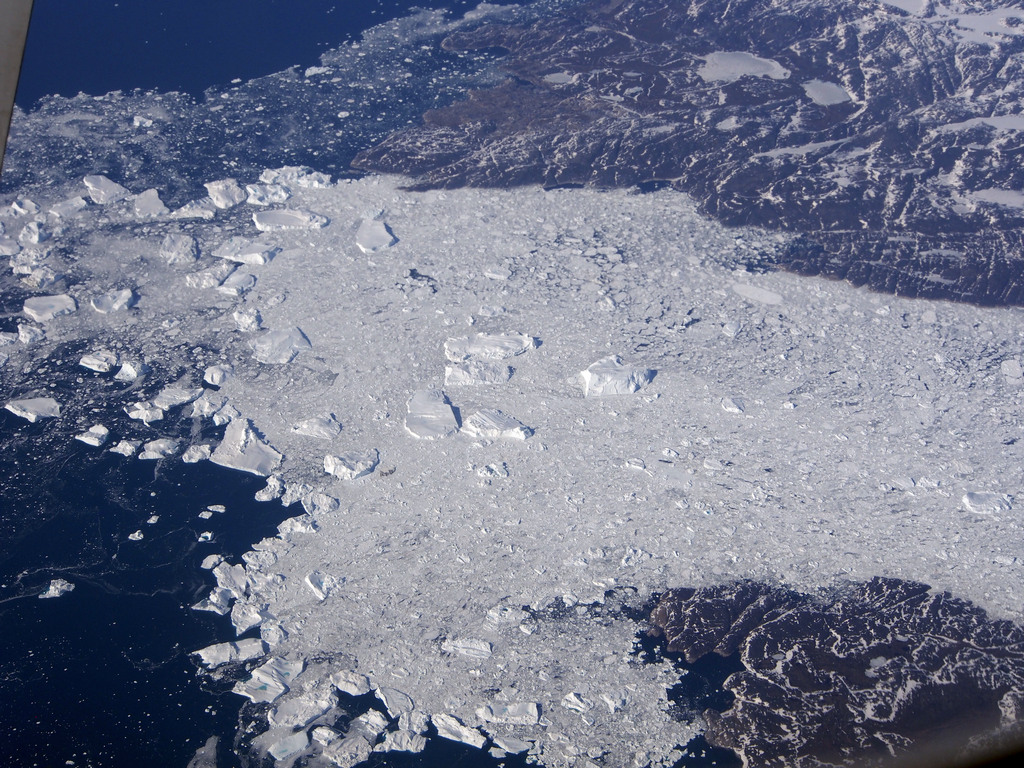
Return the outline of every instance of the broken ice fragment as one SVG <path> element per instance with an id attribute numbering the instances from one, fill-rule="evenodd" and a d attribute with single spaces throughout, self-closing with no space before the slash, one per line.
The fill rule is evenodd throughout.
<path id="1" fill-rule="evenodd" d="M 104 445 L 109 438 L 109 430 L 102 425 L 94 425 L 85 432 L 76 435 L 75 439 L 93 447 L 100 447 Z"/>
<path id="2" fill-rule="evenodd" d="M 240 565 L 231 565 L 226 562 L 221 562 L 211 569 L 219 587 L 226 590 L 236 599 L 241 599 L 245 597 L 248 585 L 248 577 L 245 568 Z M 207 518 L 212 514 L 206 509 L 200 516 L 205 514 Z"/>
<path id="3" fill-rule="evenodd" d="M 362 219 L 356 234 L 356 245 L 365 254 L 373 254 L 388 248 L 396 244 L 398 240 L 385 222 L 375 219 Z"/>
<path id="4" fill-rule="evenodd" d="M 80 358 L 79 365 L 93 371 L 100 373 L 107 373 L 113 369 L 118 363 L 118 358 L 117 354 L 109 350 L 98 350 L 98 351 L 86 354 Z"/>
<path id="5" fill-rule="evenodd" d="M 18 234 L 18 241 L 21 245 L 26 247 L 39 244 L 49 239 L 50 235 L 49 231 L 39 221 L 32 221 L 25 225 Z"/>
<path id="6" fill-rule="evenodd" d="M 492 648 L 491 643 L 483 640 L 468 638 L 463 639 L 445 640 L 442 644 L 442 650 L 450 654 L 461 655 L 470 658 L 480 660 L 489 658 L 492 654 Z"/>
<path id="7" fill-rule="evenodd" d="M 270 262 L 279 251 L 277 247 L 249 240 L 243 237 L 233 236 L 216 248 L 212 253 L 216 257 L 238 263 L 253 265 L 264 265 Z"/>
<path id="8" fill-rule="evenodd" d="M 772 291 L 745 283 L 734 283 L 731 288 L 735 293 L 743 298 L 753 302 L 770 305 L 782 304 L 783 297 L 779 294 Z"/>
<path id="9" fill-rule="evenodd" d="M 141 402 L 136 402 L 124 407 L 124 410 L 131 419 L 141 421 L 147 425 L 160 421 L 164 418 L 165 414 L 164 410 L 155 406 L 150 401 L 143 401 Z"/>
<path id="10" fill-rule="evenodd" d="M 221 293 L 231 296 L 242 296 L 254 287 L 257 280 L 255 276 L 247 272 L 239 270 L 234 272 L 221 283 L 216 290 Z"/>
<path id="11" fill-rule="evenodd" d="M 476 748 L 482 748 L 486 742 L 486 738 L 479 730 L 464 725 L 454 716 L 447 714 L 434 714 L 431 719 L 440 736 L 446 739 L 463 743 Z"/>
<path id="12" fill-rule="evenodd" d="M 324 188 L 330 186 L 330 179 L 328 175 L 321 172 L 317 172 L 305 166 L 284 166 L 277 169 L 267 169 L 262 172 L 259 179 L 263 183 L 270 184 L 279 183 L 288 187 L 313 188 Z"/>
<path id="13" fill-rule="evenodd" d="M 158 408 L 166 410 L 178 406 L 194 401 L 203 394 L 202 388 L 185 388 L 172 385 L 166 387 L 157 394 L 152 400 L 153 405 Z"/>
<path id="14" fill-rule="evenodd" d="M 308 746 L 309 742 L 308 734 L 304 731 L 300 731 L 284 737 L 270 746 L 267 752 L 276 760 L 282 760 L 303 750 Z"/>
<path id="15" fill-rule="evenodd" d="M 279 331 L 269 331 L 253 340 L 252 345 L 256 359 L 260 362 L 271 364 L 286 364 L 290 362 L 301 352 L 312 348 L 308 339 L 299 328 L 295 327 L 287 330 Z"/>
<path id="16" fill-rule="evenodd" d="M 566 708 L 578 712 L 583 713 L 588 711 L 593 708 L 593 703 L 575 691 L 564 696 L 561 701 L 561 705 Z"/>
<path id="17" fill-rule="evenodd" d="M 128 457 L 134 456 L 142 442 L 139 441 L 126 439 L 120 441 L 109 449 L 110 452 L 122 455 Z"/>
<path id="18" fill-rule="evenodd" d="M 127 197 L 130 193 L 126 188 L 112 181 L 104 175 L 89 175 L 84 177 L 83 181 L 93 202 L 102 205 L 117 202 Z"/>
<path id="19" fill-rule="evenodd" d="M 140 362 L 125 362 L 121 367 L 114 377 L 116 381 L 134 381 L 150 370 L 149 366 Z"/>
<path id="20" fill-rule="evenodd" d="M 138 300 L 136 294 L 130 289 L 123 289 L 96 296 L 90 299 L 90 304 L 95 311 L 102 314 L 107 314 L 128 309 L 134 306 Z"/>
<path id="21" fill-rule="evenodd" d="M 369 692 L 371 688 L 369 679 L 364 675 L 351 670 L 344 670 L 333 673 L 330 678 L 331 683 L 341 692 L 353 696 L 360 696 Z"/>
<path id="22" fill-rule="evenodd" d="M 138 530 L 128 535 L 128 539 L 131 541 L 141 541 L 144 537 L 142 530 Z"/>
<path id="23" fill-rule="evenodd" d="M 267 647 L 261 639 L 250 638 L 232 642 L 228 642 L 211 645 L 197 651 L 193 652 L 207 668 L 211 669 L 225 664 L 246 661 L 263 656 L 267 651 Z"/>
<path id="24" fill-rule="evenodd" d="M 533 434 L 533 430 L 512 417 L 496 409 L 484 409 L 473 414 L 465 421 L 462 427 L 462 432 L 471 437 L 483 439 L 507 439 L 524 440 Z"/>
<path id="25" fill-rule="evenodd" d="M 169 210 L 160 199 L 157 189 L 148 189 L 134 198 L 134 207 L 135 215 L 139 218 L 152 218 L 162 216 L 168 214 Z"/>
<path id="26" fill-rule="evenodd" d="M 724 411 L 735 414 L 743 414 L 745 411 L 745 406 L 744 401 L 738 398 L 732 398 L 726 397 L 721 400 L 721 406 Z"/>
<path id="27" fill-rule="evenodd" d="M 1000 369 L 1007 383 L 1018 385 L 1024 384 L 1024 369 L 1022 369 L 1021 363 L 1016 359 L 1009 359 L 1001 361 Z"/>
<path id="28" fill-rule="evenodd" d="M 51 206 L 49 212 L 54 216 L 58 218 L 68 218 L 75 215 L 87 206 L 85 199 L 80 196 L 74 196 Z"/>
<path id="29" fill-rule="evenodd" d="M 235 418 L 227 427 L 224 438 L 210 457 L 212 463 L 262 476 L 269 476 L 277 467 L 283 458 L 281 454 L 265 443 L 261 441 L 248 420 Z"/>
<path id="30" fill-rule="evenodd" d="M 531 749 L 534 743 L 504 735 L 494 735 L 493 740 L 494 745 L 508 754 L 520 754 L 526 752 Z"/>
<path id="31" fill-rule="evenodd" d="M 417 438 L 426 439 L 436 439 L 443 438 L 455 433 L 459 427 L 451 405 L 442 390 L 421 390 L 416 392 L 408 402 L 408 412 L 405 422 L 406 429 Z"/>
<path id="32" fill-rule="evenodd" d="M 25 419 L 32 423 L 44 418 L 54 418 L 60 416 L 61 407 L 54 398 L 43 397 L 41 398 L 30 398 L 11 401 L 6 404 L 5 408 L 15 415 Z"/>
<path id="33" fill-rule="evenodd" d="M 46 590 L 38 595 L 39 599 L 57 598 L 75 589 L 74 584 L 62 578 L 52 579 Z"/>
<path id="34" fill-rule="evenodd" d="M 297 434 L 329 440 L 337 436 L 341 431 L 341 425 L 338 423 L 333 413 L 326 417 L 314 417 L 304 420 L 293 426 L 292 431 Z"/>
<path id="35" fill-rule="evenodd" d="M 195 239 L 189 235 L 177 233 L 170 233 L 165 236 L 160 247 L 160 253 L 168 265 L 192 265 L 199 257 L 199 250 Z"/>
<path id="36" fill-rule="evenodd" d="M 278 184 L 247 184 L 245 188 L 247 196 L 246 201 L 248 204 L 265 206 L 273 204 L 278 204 L 286 202 L 291 196 L 290 190 L 283 186 Z"/>
<path id="37" fill-rule="evenodd" d="M 376 688 L 375 693 L 378 699 L 383 703 L 388 714 L 392 719 L 396 719 L 404 713 L 411 712 L 415 707 L 413 699 L 407 694 L 397 689 L 388 687 Z"/>
<path id="38" fill-rule="evenodd" d="M 540 709 L 538 704 L 531 702 L 525 703 L 514 703 L 484 706 L 477 709 L 476 713 L 480 720 L 490 723 L 530 726 L 538 724 L 540 716 Z"/>
<path id="39" fill-rule="evenodd" d="M 178 441 L 168 438 L 161 438 L 147 442 L 143 445 L 143 449 L 138 458 L 141 460 L 155 460 L 165 458 L 174 454 L 178 448 Z"/>
<path id="40" fill-rule="evenodd" d="M 18 197 L 10 206 L 10 212 L 15 216 L 21 216 L 34 215 L 39 212 L 39 205 L 30 199 L 25 197 Z"/>
<path id="41" fill-rule="evenodd" d="M 352 480 L 369 475 L 375 470 L 379 462 L 379 452 L 375 449 L 360 452 L 352 452 L 339 456 L 327 455 L 324 459 L 324 468 L 327 473 L 344 480 Z"/>
<path id="42" fill-rule="evenodd" d="M 71 296 L 64 294 L 57 295 L 32 297 L 24 301 L 23 312 L 33 321 L 43 323 L 62 315 L 74 313 L 77 309 L 77 304 Z"/>
<path id="43" fill-rule="evenodd" d="M 478 333 L 471 337 L 451 338 L 444 343 L 445 356 L 452 362 L 460 362 L 474 358 L 479 358 L 493 360 L 505 359 L 519 355 L 537 346 L 537 338 L 522 334 L 490 334 Z"/>
<path id="44" fill-rule="evenodd" d="M 317 570 L 308 574 L 304 580 L 306 584 L 319 601 L 323 602 L 340 584 L 339 580 L 331 574 L 327 574 Z"/>
<path id="45" fill-rule="evenodd" d="M 497 384 L 507 382 L 513 374 L 513 369 L 509 366 L 501 363 L 483 360 L 468 360 L 461 363 L 445 366 L 445 386 L 464 385 Z"/>
<path id="46" fill-rule="evenodd" d="M 274 209 L 255 212 L 252 217 L 254 223 L 257 229 L 264 232 L 275 231 L 317 229 L 325 227 L 328 223 L 328 219 L 321 215 L 306 211 L 291 209 Z"/>
<path id="47" fill-rule="evenodd" d="M 44 339 L 46 335 L 44 330 L 35 326 L 24 324 L 18 324 L 18 339 L 20 343 L 27 345 L 33 344 Z"/>
<path id="48" fill-rule="evenodd" d="M 212 203 L 219 209 L 229 209 L 245 201 L 246 195 L 235 179 L 224 179 L 204 184 Z"/>
<path id="49" fill-rule="evenodd" d="M 623 365 L 619 356 L 610 356 L 593 364 L 580 374 L 584 384 L 584 397 L 593 397 L 634 393 L 654 379 L 655 371 L 647 369 L 636 369 Z"/>
<path id="50" fill-rule="evenodd" d="M 215 216 L 217 208 L 210 199 L 203 199 L 196 201 L 191 201 L 172 213 L 171 217 L 177 219 L 195 219 L 212 220 Z"/>
<path id="51" fill-rule="evenodd" d="M 285 727 L 292 728 L 303 727 L 332 709 L 337 703 L 337 696 L 329 685 L 318 683 L 316 686 L 286 700 L 268 713 L 268 723 L 274 728 Z"/>
<path id="52" fill-rule="evenodd" d="M 203 381 L 212 386 L 221 386 L 233 374 L 233 367 L 229 364 L 220 364 L 207 367 L 204 372 Z"/>
<path id="53" fill-rule="evenodd" d="M 276 476 L 272 476 L 268 478 L 265 487 L 256 493 L 254 497 L 256 501 L 265 502 L 271 501 L 280 498 L 284 491 L 284 487 L 282 481 Z"/>
<path id="54" fill-rule="evenodd" d="M 1012 507 L 1012 500 L 1009 495 L 991 492 L 968 492 L 962 498 L 962 503 L 965 509 L 973 514 L 990 515 L 1010 511 Z"/>
<path id="55" fill-rule="evenodd" d="M 262 318 L 260 312 L 255 308 L 247 308 L 234 311 L 232 315 L 237 329 L 244 332 L 253 333 L 261 329 L 262 325 Z"/>

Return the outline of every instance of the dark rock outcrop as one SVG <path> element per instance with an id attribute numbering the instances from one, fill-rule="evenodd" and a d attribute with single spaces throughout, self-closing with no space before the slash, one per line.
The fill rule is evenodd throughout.
<path id="1" fill-rule="evenodd" d="M 708 742 L 737 751 L 745 765 L 770 766 L 867 765 L 873 760 L 939 740 L 952 752 L 997 743 L 1000 735 L 1019 738 L 1024 712 L 1024 629 L 1006 620 L 990 620 L 982 609 L 945 593 L 933 593 L 926 584 L 876 577 L 825 599 L 753 582 L 739 582 L 710 588 L 670 590 L 662 598 L 650 616 L 656 633 L 664 633 L 669 651 L 681 653 L 690 664 L 711 651 L 726 656 L 739 651 L 744 669 L 728 677 L 724 685 L 736 698 L 726 712 L 706 712 Z"/>

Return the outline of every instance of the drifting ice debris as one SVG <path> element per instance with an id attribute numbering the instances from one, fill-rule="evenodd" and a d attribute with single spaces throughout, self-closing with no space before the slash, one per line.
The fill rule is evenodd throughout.
<path id="1" fill-rule="evenodd" d="M 276 728 L 286 727 L 291 728 L 303 727 L 320 717 L 335 707 L 337 703 L 337 696 L 329 685 L 319 683 L 311 689 L 303 691 L 300 695 L 291 697 L 273 709 L 268 714 L 268 722 L 271 727 Z"/>
<path id="2" fill-rule="evenodd" d="M 426 439 L 439 439 L 454 434 L 459 427 L 451 405 L 442 390 L 420 390 L 415 393 L 407 404 L 408 412 L 405 422 L 406 429 L 417 438 Z"/>
<path id="3" fill-rule="evenodd" d="M 101 447 L 109 440 L 109 431 L 104 425 L 94 425 L 85 432 L 76 435 L 75 439 L 93 447 Z"/>
<path id="4" fill-rule="evenodd" d="M 199 388 L 185 388 L 172 385 L 166 387 L 159 392 L 152 400 L 153 405 L 158 408 L 165 410 L 178 406 L 186 404 L 195 400 L 203 394 L 203 389 Z"/>
<path id="5" fill-rule="evenodd" d="M 233 236 L 215 249 L 212 255 L 225 260 L 238 263 L 252 265 L 264 265 L 269 263 L 279 251 L 277 247 L 253 241 L 243 237 Z"/>
<path id="6" fill-rule="evenodd" d="M 990 492 L 968 492 L 962 498 L 962 503 L 966 510 L 974 514 L 989 515 L 1010 511 L 1012 507 L 1012 500 L 1009 495 Z"/>
<path id="7" fill-rule="evenodd" d="M 110 452 L 122 455 L 128 457 L 134 456 L 141 444 L 141 441 L 126 439 L 120 441 L 109 449 Z"/>
<path id="8" fill-rule="evenodd" d="M 46 590 L 38 595 L 39 599 L 57 598 L 71 591 L 75 588 L 74 584 L 62 578 L 52 579 Z"/>
<path id="9" fill-rule="evenodd" d="M 483 640 L 468 638 L 463 639 L 445 640 L 442 644 L 442 650 L 447 653 L 459 655 L 474 659 L 480 660 L 489 658 L 492 654 L 492 647 L 491 643 Z"/>
<path id="10" fill-rule="evenodd" d="M 472 414 L 464 423 L 460 431 L 473 438 L 488 439 L 506 439 L 525 440 L 533 434 L 533 430 L 512 417 L 496 409 L 485 409 Z"/>
<path id="11" fill-rule="evenodd" d="M 271 232 L 293 230 L 321 229 L 329 224 L 327 218 L 318 214 L 307 211 L 292 209 L 273 209 L 255 212 L 252 216 L 253 222 L 258 230 L 264 232 Z"/>
<path id="12" fill-rule="evenodd" d="M 116 381 L 125 381 L 129 382 L 134 381 L 149 371 L 150 367 L 144 363 L 138 362 L 125 362 L 121 367 L 114 377 Z"/>
<path id="13" fill-rule="evenodd" d="M 255 339 L 252 343 L 255 358 L 260 362 L 271 364 L 286 364 L 290 362 L 301 352 L 312 348 L 308 339 L 298 327 L 282 331 L 269 331 Z"/>
<path id="14" fill-rule="evenodd" d="M 219 737 L 215 736 L 211 736 L 202 747 L 198 748 L 185 768 L 217 768 L 217 748 L 219 741 Z"/>
<path id="15" fill-rule="evenodd" d="M 79 365 L 93 371 L 100 373 L 108 373 L 119 363 L 117 354 L 109 350 L 98 350 L 98 351 L 87 354 L 80 358 Z"/>
<path id="16" fill-rule="evenodd" d="M 54 418 L 60 416 L 61 407 L 54 398 L 44 397 L 40 398 L 30 398 L 11 401 L 4 407 L 15 415 L 25 419 L 32 423 L 44 418 Z"/>
<path id="17" fill-rule="evenodd" d="M 165 415 L 164 410 L 155 406 L 149 401 L 134 402 L 124 408 L 130 419 L 142 421 L 144 424 L 148 425 L 163 419 Z"/>
<path id="18" fill-rule="evenodd" d="M 157 189 L 148 189 L 135 197 L 134 202 L 134 207 L 135 215 L 139 218 L 152 218 L 167 215 L 169 211 L 160 198 Z"/>
<path id="19" fill-rule="evenodd" d="M 215 464 L 251 473 L 260 476 L 269 476 L 277 467 L 284 457 L 270 446 L 260 440 L 247 419 L 234 419 L 227 427 L 224 437 L 209 459 Z"/>
<path id="20" fill-rule="evenodd" d="M 784 298 L 779 294 L 763 288 L 744 283 L 734 283 L 731 288 L 736 294 L 747 300 L 763 304 L 774 305 L 781 304 Z"/>
<path id="21" fill-rule="evenodd" d="M 1000 366 L 1001 372 L 1008 384 L 1019 385 L 1024 384 L 1024 370 L 1017 359 L 1008 359 L 1001 362 Z"/>
<path id="22" fill-rule="evenodd" d="M 245 201 L 246 195 L 235 179 L 223 179 L 204 184 L 213 205 L 220 209 L 229 209 Z"/>
<path id="23" fill-rule="evenodd" d="M 51 320 L 58 316 L 70 314 L 77 311 L 77 304 L 71 296 L 65 294 L 33 297 L 24 301 L 23 312 L 33 321 L 43 323 Z"/>
<path id="24" fill-rule="evenodd" d="M 463 743 L 476 748 L 482 748 L 486 742 L 486 738 L 479 730 L 463 725 L 456 717 L 446 714 L 435 714 L 431 719 L 440 736 L 446 739 Z"/>
<path id="25" fill-rule="evenodd" d="M 49 231 L 38 221 L 32 221 L 25 225 L 18 234 L 18 242 L 23 246 L 37 245 L 49 239 L 50 235 Z"/>
<path id="26" fill-rule="evenodd" d="M 721 406 L 724 411 L 735 414 L 743 414 L 745 411 L 745 405 L 742 399 L 726 397 L 721 400 Z"/>
<path id="27" fill-rule="evenodd" d="M 332 728 L 325 726 L 318 726 L 309 731 L 313 741 L 322 746 L 326 746 L 335 742 L 340 738 L 340 733 Z"/>
<path id="28" fill-rule="evenodd" d="M 498 384 L 507 382 L 513 374 L 513 368 L 501 363 L 483 360 L 469 360 L 464 362 L 445 366 L 445 386 L 492 384 Z"/>
<path id="29" fill-rule="evenodd" d="M 217 207 L 207 198 L 187 203 L 183 206 L 171 214 L 171 218 L 178 219 L 194 219 L 211 220 L 215 218 Z"/>
<path id="30" fill-rule="evenodd" d="M 203 380 L 206 384 L 220 387 L 233 373 L 233 367 L 229 364 L 219 364 L 205 368 Z"/>
<path id="31" fill-rule="evenodd" d="M 246 570 L 242 565 L 231 565 L 226 562 L 220 562 L 212 570 L 219 588 L 227 590 L 235 599 L 244 599 L 247 590 L 248 578 Z M 209 509 L 202 514 L 210 515 Z"/>
<path id="32" fill-rule="evenodd" d="M 117 202 L 129 196 L 130 192 L 124 187 L 112 181 L 104 175 L 89 175 L 84 177 L 83 181 L 93 202 L 102 205 Z"/>
<path id="33" fill-rule="evenodd" d="M 635 369 L 624 366 L 618 356 L 610 356 L 593 364 L 580 374 L 584 384 L 584 397 L 594 397 L 634 393 L 654 379 L 655 371 L 648 369 Z"/>
<path id="34" fill-rule="evenodd" d="M 247 196 L 246 203 L 253 205 L 268 206 L 266 205 L 285 203 L 291 196 L 290 191 L 284 186 L 277 184 L 247 184 L 245 188 Z"/>
<path id="35" fill-rule="evenodd" d="M 291 661 L 281 658 L 273 658 L 253 671 L 252 675 L 248 681 L 237 683 L 233 689 L 235 693 L 245 696 L 254 702 L 272 702 L 289 689 L 290 683 L 304 670 L 304 661 Z"/>
<path id="36" fill-rule="evenodd" d="M 330 176 L 321 172 L 317 172 L 305 166 L 284 166 L 277 169 L 267 169 L 262 172 L 259 180 L 263 183 L 270 184 L 275 183 L 284 185 L 288 187 L 313 188 L 325 188 L 330 186 Z"/>
<path id="37" fill-rule="evenodd" d="M 489 464 L 477 470 L 477 475 L 484 478 L 504 478 L 509 476 L 508 466 L 503 461 L 499 464 Z"/>
<path id="38" fill-rule="evenodd" d="M 414 711 L 415 705 L 413 699 L 407 694 L 397 689 L 388 687 L 382 687 L 375 690 L 376 697 L 383 703 L 388 714 L 391 719 L 397 719 L 403 714 Z"/>
<path id="39" fill-rule="evenodd" d="M 530 750 L 533 745 L 532 742 L 526 741 L 508 736 L 495 735 L 493 738 L 494 745 L 508 754 L 521 754 Z"/>
<path id="40" fill-rule="evenodd" d="M 338 579 L 332 575 L 324 573 L 318 570 L 308 574 L 305 579 L 305 583 L 313 593 L 319 601 L 323 602 L 338 587 L 340 583 Z"/>
<path id="41" fill-rule="evenodd" d="M 258 309 L 254 308 L 247 308 L 235 311 L 231 314 L 238 330 L 249 333 L 253 333 L 262 329 L 262 318 Z"/>
<path id="42" fill-rule="evenodd" d="M 45 338 L 46 335 L 44 330 L 40 328 L 26 324 L 18 324 L 18 341 L 23 344 L 30 345 L 40 341 Z"/>
<path id="43" fill-rule="evenodd" d="M 360 696 L 370 692 L 371 688 L 369 679 L 364 675 L 351 670 L 345 670 L 333 673 L 330 677 L 330 682 L 341 692 L 353 696 Z"/>
<path id="44" fill-rule="evenodd" d="M 23 197 L 18 197 L 10 206 L 10 212 L 15 216 L 35 215 L 40 209 L 37 203 L 30 199 Z"/>
<path id="45" fill-rule="evenodd" d="M 128 535 L 128 539 L 131 541 L 141 541 L 144 537 L 142 530 L 138 530 Z"/>
<path id="46" fill-rule="evenodd" d="M 185 276 L 185 282 L 188 287 L 202 290 L 215 288 L 222 284 L 237 268 L 237 264 L 229 262 L 225 262 L 210 268 L 189 274 Z"/>
<path id="47" fill-rule="evenodd" d="M 49 213 L 58 218 L 70 218 L 88 206 L 85 199 L 80 196 L 75 196 L 50 206 Z"/>
<path id="48" fill-rule="evenodd" d="M 474 358 L 497 360 L 505 359 L 517 356 L 537 346 L 537 338 L 522 334 L 490 334 L 478 333 L 471 337 L 451 338 L 445 342 L 444 349 L 447 359 L 453 362 L 461 362 Z"/>
<path id="49" fill-rule="evenodd" d="M 362 219 L 356 234 L 356 246 L 365 254 L 373 254 L 391 247 L 399 241 L 385 222 L 376 219 Z"/>
<path id="50" fill-rule="evenodd" d="M 268 752 L 275 760 L 282 760 L 305 749 L 309 743 L 309 739 L 308 734 L 304 731 L 298 731 L 279 740 L 269 747 Z"/>
<path id="51" fill-rule="evenodd" d="M 216 290 L 221 293 L 231 296 L 242 296 L 254 287 L 257 280 L 255 276 L 247 272 L 237 270 L 224 280 Z"/>
<path id="52" fill-rule="evenodd" d="M 207 570 L 211 570 L 224 561 L 223 555 L 213 554 L 205 557 L 201 563 L 200 568 Z"/>
<path id="53" fill-rule="evenodd" d="M 165 236 L 160 246 L 160 254 L 169 265 L 192 265 L 199 257 L 199 250 L 195 239 L 189 235 L 177 233 L 170 233 Z"/>
<path id="54" fill-rule="evenodd" d="M 264 655 L 267 651 L 267 646 L 261 639 L 251 638 L 211 645 L 197 651 L 193 652 L 207 668 L 214 668 L 224 664 L 247 661 Z"/>
<path id="55" fill-rule="evenodd" d="M 326 417 L 315 417 L 304 420 L 298 423 L 292 427 L 292 432 L 296 434 L 330 440 L 336 437 L 341 431 L 342 427 L 337 421 L 334 413 Z"/>
<path id="56" fill-rule="evenodd" d="M 536 725 L 539 721 L 540 715 L 540 709 L 538 704 L 530 702 L 528 703 L 513 703 L 501 705 L 490 705 L 481 707 L 476 710 L 477 717 L 484 722 L 491 723 L 528 726 Z"/>
<path id="57" fill-rule="evenodd" d="M 564 696 L 561 701 L 562 706 L 573 711 L 584 713 L 593 708 L 593 702 L 585 698 L 578 693 L 572 692 Z"/>
<path id="58" fill-rule="evenodd" d="M 383 743 L 374 749 L 375 751 L 390 752 L 405 752 L 418 753 L 423 751 L 426 746 L 426 739 L 423 735 L 406 730 L 401 730 L 387 732 Z"/>
<path id="59" fill-rule="evenodd" d="M 155 460 L 165 458 L 174 454 L 178 448 L 178 441 L 168 438 L 161 438 L 147 442 L 143 445 L 143 449 L 138 458 L 141 460 Z"/>
<path id="60" fill-rule="evenodd" d="M 375 470 L 379 462 L 379 452 L 375 449 L 361 452 L 352 452 L 339 456 L 327 455 L 324 459 L 324 468 L 327 473 L 343 480 L 352 480 L 369 475 Z"/>
<path id="61" fill-rule="evenodd" d="M 266 486 L 255 494 L 255 501 L 268 502 L 280 498 L 284 491 L 284 487 L 282 482 L 278 476 L 272 476 L 268 478 Z"/>
<path id="62" fill-rule="evenodd" d="M 128 309 L 134 306 L 137 302 L 138 298 L 132 289 L 123 289 L 96 296 L 90 299 L 90 304 L 94 311 L 103 314 L 107 314 Z"/>

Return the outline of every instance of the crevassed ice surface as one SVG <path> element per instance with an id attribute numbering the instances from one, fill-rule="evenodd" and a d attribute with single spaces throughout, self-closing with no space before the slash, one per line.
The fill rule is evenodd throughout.
<path id="1" fill-rule="evenodd" d="M 373 689 L 407 735 L 388 740 L 409 747 L 429 719 L 442 737 L 516 751 L 552 767 L 601 756 L 610 764 L 671 764 L 696 729 L 669 713 L 670 664 L 637 664 L 632 609 L 667 587 L 749 577 L 806 588 L 882 574 L 923 581 L 973 600 L 997 616 L 1020 620 L 1019 526 L 1013 513 L 1022 473 L 1016 448 L 1022 387 L 1020 312 L 885 297 L 837 283 L 745 270 L 785 243 L 780 236 L 709 223 L 683 194 L 538 189 L 408 192 L 397 177 L 332 180 L 301 169 L 239 167 L 237 187 L 286 188 L 288 198 L 272 205 L 201 198 L 155 206 L 152 193 L 179 156 L 167 153 L 155 167 L 64 168 L 58 184 L 34 171 L 3 201 L 4 293 L 11 326 L 0 339 L 5 406 L 42 419 L 68 441 L 101 422 L 123 460 L 213 461 L 269 479 L 260 499 L 299 504 L 279 533 L 211 575 L 207 607 L 229 613 L 240 634 L 262 637 L 269 651 L 238 691 L 272 706 L 267 732 L 256 743 L 277 759 L 320 751 L 344 765 L 343 750 L 306 733 L 336 702 L 333 691 Z M 102 362 L 116 354 L 124 380 L 174 359 L 184 373 L 124 408 L 74 409 L 74 391 L 50 395 L 32 363 L 69 347 Z M 112 153 L 139 130 L 134 123 L 108 122 L 86 145 Z M 234 237 L 258 243 L 262 258 L 237 263 L 214 254 Z M 166 414 L 189 413 L 201 427 L 184 436 Z M 228 178 L 210 173 L 189 177 L 176 193 Z M 360 241 L 368 220 L 392 236 Z M 89 202 L 90 189 L 130 192 Z M 139 96 L 133 107 L 159 105 L 161 97 Z M 178 130 L 192 125 L 181 115 L 167 119 Z M 250 253 L 236 240 L 225 253 Z"/>

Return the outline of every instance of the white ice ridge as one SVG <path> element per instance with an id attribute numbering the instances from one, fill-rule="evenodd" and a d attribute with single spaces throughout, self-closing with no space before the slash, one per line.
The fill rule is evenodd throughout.
<path id="1" fill-rule="evenodd" d="M 205 459 L 267 476 L 258 500 L 293 505 L 276 535 L 254 543 L 238 565 L 208 560 L 211 592 L 196 607 L 223 615 L 242 637 L 257 636 L 269 649 L 239 693 L 271 704 L 262 748 L 313 762 L 367 759 L 374 749 L 420 748 L 430 728 L 556 768 L 575 766 L 600 753 L 607 765 L 631 765 L 639 753 L 654 766 L 671 765 L 697 727 L 674 720 L 665 690 L 674 672 L 667 663 L 637 664 L 631 653 L 638 626 L 613 604 L 635 589 L 636 605 L 668 587 L 753 577 L 805 589 L 884 574 L 925 582 L 975 601 L 999 617 L 1021 620 L 1018 501 L 1024 481 L 1018 422 L 1024 399 L 1024 348 L 1017 311 L 903 299 L 782 273 L 744 273 L 735 265 L 774 252 L 786 238 L 707 222 L 680 193 L 533 189 L 404 192 L 401 179 L 369 177 L 332 184 L 305 169 L 278 169 L 237 183 L 287 187 L 290 207 L 328 217 L 326 227 L 260 233 L 246 211 L 218 209 L 208 197 L 188 209 L 197 219 L 155 218 L 140 226 L 131 204 L 74 206 L 39 231 L 44 247 L 21 246 L 13 207 L 46 211 L 82 192 L 79 184 L 0 199 L 0 216 L 19 277 L 41 268 L 76 276 L 67 296 L 78 301 L 134 285 L 141 299 L 131 312 L 82 312 L 0 333 L 9 399 L 57 397 L 25 414 L 63 413 L 42 428 L 8 418 L 10 428 L 70 442 L 100 423 L 117 437 L 98 450 L 175 462 Z M 343 734 L 303 720 L 338 698 L 375 690 L 390 713 L 362 716 Z M 78 363 L 84 357 L 105 368 L 104 350 L 116 355 L 134 419 L 88 394 L 106 383 Z M 382 211 L 399 240 L 380 255 L 367 256 L 354 240 L 367 211 Z M 232 235 L 280 249 L 270 262 L 237 267 L 212 253 Z M 160 405 L 203 423 L 191 437 L 175 428 L 176 447 L 160 444 Z M 83 383 L 82 394 L 40 379 L 57 364 Z M 216 291 L 232 274 L 259 278 L 241 295 Z M 129 531 L 152 532 L 148 510 Z M 202 380 L 215 387 L 186 403 Z M 344 649 L 344 657 L 326 659 L 322 648 Z M 212 452 L 211 429 L 227 430 Z"/>

